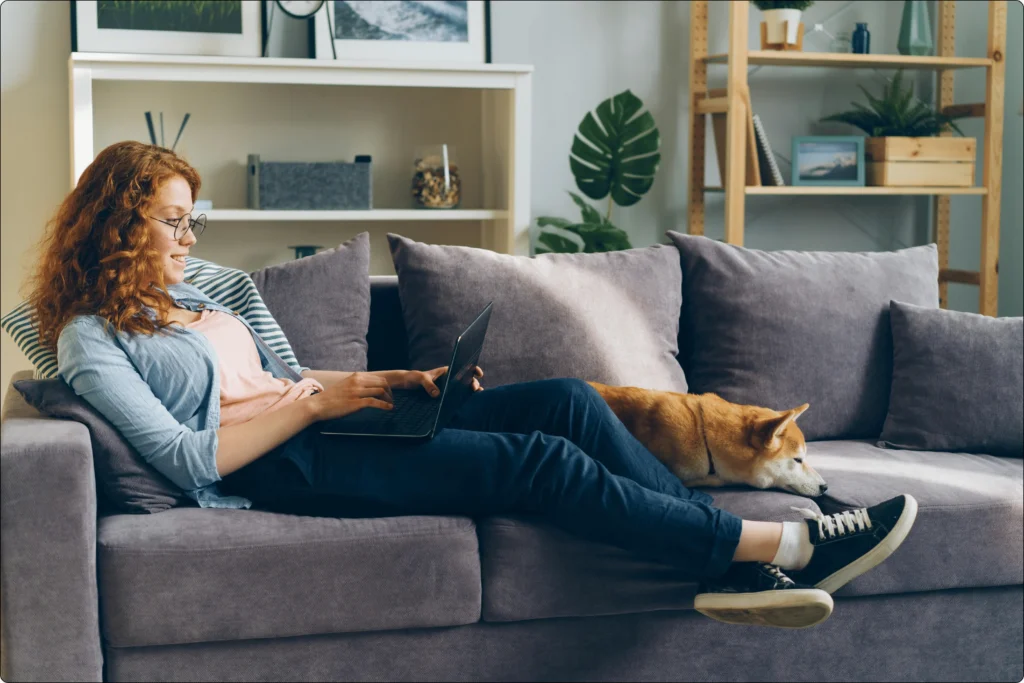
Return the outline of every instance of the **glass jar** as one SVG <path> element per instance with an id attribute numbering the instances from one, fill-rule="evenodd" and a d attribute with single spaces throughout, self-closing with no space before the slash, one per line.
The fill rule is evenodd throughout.
<path id="1" fill-rule="evenodd" d="M 454 147 L 446 144 L 419 146 L 416 150 L 411 187 L 413 202 L 417 208 L 450 209 L 458 207 L 461 200 L 461 182 Z"/>
<path id="2" fill-rule="evenodd" d="M 834 53 L 850 53 L 852 49 L 850 32 L 838 32 L 833 38 L 830 45 L 830 51 Z"/>

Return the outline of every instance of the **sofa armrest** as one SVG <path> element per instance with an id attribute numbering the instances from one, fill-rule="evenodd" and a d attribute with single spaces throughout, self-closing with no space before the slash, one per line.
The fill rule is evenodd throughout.
<path id="1" fill-rule="evenodd" d="M 79 422 L 50 419 L 14 418 L 0 424 L 0 528 L 2 532 L 2 551 L 0 555 L 0 647 L 0 677 L 15 681 L 102 681 L 103 666 L 99 627 L 96 559 L 97 499 L 89 430 Z"/>

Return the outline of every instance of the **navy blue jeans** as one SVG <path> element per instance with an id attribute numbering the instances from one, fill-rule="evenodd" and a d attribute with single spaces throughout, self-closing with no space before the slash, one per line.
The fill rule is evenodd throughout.
<path id="1" fill-rule="evenodd" d="M 225 493 L 249 497 L 256 507 L 278 511 L 344 517 L 369 517 L 428 514 L 481 517 L 500 514 L 532 514 L 579 537 L 618 546 L 645 557 L 675 565 L 691 577 L 719 576 L 729 567 L 740 537 L 741 519 L 711 505 L 712 498 L 703 492 L 689 489 L 630 433 L 593 388 L 578 379 L 552 379 L 490 388 L 472 395 L 451 424 L 428 442 L 409 444 L 400 440 L 319 435 L 315 425 L 251 464 L 224 478 L 221 487 Z"/>

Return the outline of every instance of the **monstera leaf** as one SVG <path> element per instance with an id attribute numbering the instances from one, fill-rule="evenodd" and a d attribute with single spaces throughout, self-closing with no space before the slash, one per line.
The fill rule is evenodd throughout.
<path id="1" fill-rule="evenodd" d="M 636 204 L 650 188 L 660 162 L 660 135 L 652 115 L 644 109 L 643 103 L 629 89 L 602 102 L 596 109 L 597 118 L 589 111 L 578 127 L 571 149 L 570 165 L 580 191 L 592 199 L 602 199 L 610 194 L 615 203 L 624 207 Z"/>

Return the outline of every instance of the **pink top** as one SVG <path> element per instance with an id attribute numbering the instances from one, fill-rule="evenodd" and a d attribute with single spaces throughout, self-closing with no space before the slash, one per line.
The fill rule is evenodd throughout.
<path id="1" fill-rule="evenodd" d="M 201 332 L 209 339 L 219 361 L 221 414 L 220 425 L 225 427 L 246 422 L 261 414 L 277 410 L 324 389 L 316 379 L 305 378 L 298 382 L 283 378 L 276 378 L 269 372 L 263 370 L 257 348 L 247 327 L 227 313 L 205 309 L 198 320 L 186 325 Z"/>

